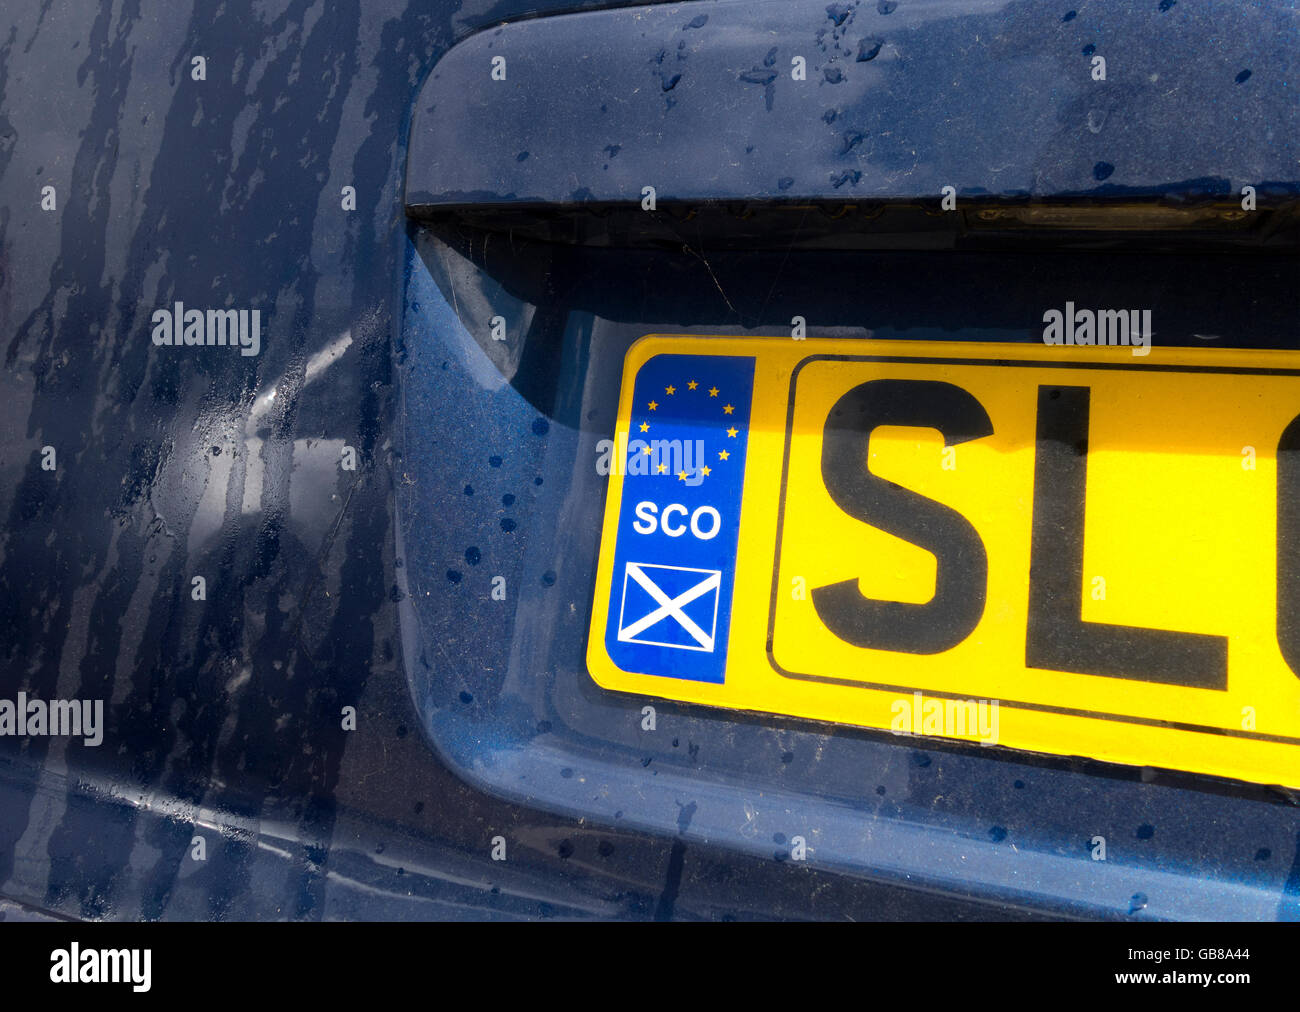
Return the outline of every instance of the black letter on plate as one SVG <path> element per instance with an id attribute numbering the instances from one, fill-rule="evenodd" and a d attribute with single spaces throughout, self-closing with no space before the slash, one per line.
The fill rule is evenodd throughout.
<path id="1" fill-rule="evenodd" d="M 915 654 L 934 654 L 951 648 L 968 636 L 982 617 L 986 599 L 987 557 L 981 538 L 967 519 L 952 509 L 870 473 L 867 463 L 871 431 L 884 424 L 938 429 L 947 447 L 992 434 L 993 426 L 985 410 L 971 394 L 952 384 L 935 381 L 880 379 L 861 384 L 842 396 L 830 411 L 824 428 L 821 467 L 823 479 L 831 498 L 849 515 L 930 551 L 936 556 L 936 586 L 933 598 L 926 604 L 881 601 L 862 596 L 856 578 L 813 589 L 812 600 L 818 615 L 832 633 L 855 646 Z"/>
<path id="2" fill-rule="evenodd" d="M 1025 665 L 1029 667 L 1226 691 L 1227 683 L 1227 641 L 1224 637 L 1082 621 L 1083 550 L 1090 397 L 1089 387 L 1038 387 L 1037 433 Z"/>
<path id="3" fill-rule="evenodd" d="M 1300 676 L 1300 417 L 1296 417 L 1285 429 L 1278 443 L 1277 456 L 1277 593 L 1276 612 L 1278 645 L 1284 658 L 1294 673 Z"/>

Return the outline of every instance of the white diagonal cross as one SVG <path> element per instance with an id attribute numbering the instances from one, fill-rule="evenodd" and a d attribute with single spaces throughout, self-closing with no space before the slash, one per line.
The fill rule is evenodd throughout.
<path id="1" fill-rule="evenodd" d="M 619 641 L 628 641 L 647 628 L 670 615 L 706 650 L 713 650 L 713 637 L 708 635 L 682 610 L 684 606 L 719 586 L 721 573 L 715 572 L 702 581 L 676 597 L 670 598 L 647 576 L 642 572 L 638 564 L 628 562 L 626 572 L 661 606 L 625 628 L 620 629 L 618 636 Z"/>

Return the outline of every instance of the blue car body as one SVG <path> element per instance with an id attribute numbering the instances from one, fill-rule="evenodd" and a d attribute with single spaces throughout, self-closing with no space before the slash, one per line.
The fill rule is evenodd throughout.
<path id="1" fill-rule="evenodd" d="M 110 919 L 905 918 L 1300 919 L 1300 812 L 1294 792 L 1166 771 L 898 738 L 870 731 L 623 696 L 599 689 L 583 662 L 606 480 L 593 465 L 613 428 L 624 351 L 644 333 L 779 334 L 802 312 L 820 334 L 1037 341 L 1041 307 L 1076 298 L 1098 305 L 1153 304 L 1171 343 L 1295 348 L 1300 308 L 1296 2 L 717 2 L 629 5 L 511 0 L 64 5 L 26 1 L 0 18 L 0 413 L 0 695 L 103 700 L 103 737 L 0 736 L 0 909 L 6 916 Z M 198 345 L 157 340 L 160 313 L 177 305 L 259 312 L 259 348 Z M 986 213 L 951 225 L 933 213 L 947 186 Z M 1245 183 L 1257 187 L 1263 224 L 1248 229 L 1227 212 Z M 1075 208 L 1077 226 L 1036 232 L 1026 208 Z M 636 212 L 650 184 L 665 212 L 649 223 Z M 1145 207 L 1176 223 L 1130 228 Z M 788 72 L 803 57 L 810 87 L 799 92 Z"/>

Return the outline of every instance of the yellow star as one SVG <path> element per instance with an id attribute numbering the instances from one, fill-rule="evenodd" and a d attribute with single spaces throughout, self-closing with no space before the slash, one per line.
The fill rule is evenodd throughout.
<path id="1" fill-rule="evenodd" d="M 642 432 L 647 432 L 649 428 L 649 424 L 643 422 L 638 429 Z"/>
<path id="2" fill-rule="evenodd" d="M 707 465 L 700 468 L 703 475 L 707 477 L 711 474 L 711 469 Z"/>
<path id="3" fill-rule="evenodd" d="M 652 451 L 651 447 L 647 446 L 643 448 L 643 453 L 647 455 L 651 455 Z"/>
<path id="4" fill-rule="evenodd" d="M 666 393 L 669 395 L 675 394 L 675 386 L 669 385 L 666 389 Z"/>
<path id="5" fill-rule="evenodd" d="M 658 403 L 653 400 L 649 402 L 648 407 L 651 411 L 657 410 Z"/>
<path id="6" fill-rule="evenodd" d="M 663 464 L 659 464 L 657 468 L 657 473 L 661 474 L 667 472 L 667 467 Z"/>
<path id="7" fill-rule="evenodd" d="M 720 391 L 715 386 L 709 390 L 710 397 L 716 397 Z"/>
<path id="8" fill-rule="evenodd" d="M 678 479 L 684 481 L 687 476 L 685 471 L 678 472 Z"/>
<path id="9" fill-rule="evenodd" d="M 729 451 L 724 450 L 719 452 L 719 459 L 724 460 L 728 460 L 730 455 Z"/>
<path id="10" fill-rule="evenodd" d="M 732 414 L 734 411 L 734 406 L 729 404 L 724 407 L 724 414 Z"/>
<path id="11" fill-rule="evenodd" d="M 733 439 L 738 433 L 738 429 L 732 427 L 727 430 L 727 435 Z"/>
<path id="12" fill-rule="evenodd" d="M 695 390 L 698 385 L 697 381 L 692 380 L 688 382 L 688 390 Z"/>

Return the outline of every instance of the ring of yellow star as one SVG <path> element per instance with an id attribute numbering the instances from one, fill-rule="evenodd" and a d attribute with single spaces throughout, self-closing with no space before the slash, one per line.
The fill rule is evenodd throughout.
<path id="1" fill-rule="evenodd" d="M 676 390 L 674 386 L 670 385 L 665 388 L 667 394 L 671 395 L 675 394 Z"/>
<path id="2" fill-rule="evenodd" d="M 657 410 L 658 405 L 657 401 L 651 400 L 648 404 L 649 410 L 653 411 Z"/>
<path id="3" fill-rule="evenodd" d="M 734 406 L 730 404 L 724 405 L 724 414 L 732 414 L 734 411 Z"/>
<path id="4" fill-rule="evenodd" d="M 648 423 L 642 422 L 639 428 L 641 432 L 647 432 L 650 427 Z"/>
<path id="5" fill-rule="evenodd" d="M 703 475 L 707 477 L 711 474 L 711 470 L 709 466 L 705 465 L 700 469 Z"/>
<path id="6" fill-rule="evenodd" d="M 688 383 L 688 390 L 695 390 L 698 386 L 698 382 L 694 380 L 690 380 Z"/>
<path id="7" fill-rule="evenodd" d="M 715 386 L 708 391 L 710 397 L 715 397 L 719 394 L 719 389 Z"/>
<path id="8" fill-rule="evenodd" d="M 733 438 L 738 434 L 738 429 L 732 427 L 727 430 L 728 437 Z"/>
<path id="9" fill-rule="evenodd" d="M 728 460 L 730 455 L 729 451 L 724 450 L 719 452 L 719 459 L 724 460 Z"/>

